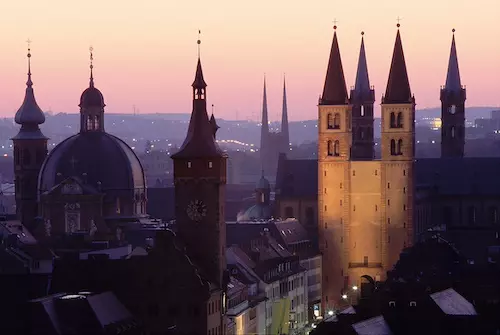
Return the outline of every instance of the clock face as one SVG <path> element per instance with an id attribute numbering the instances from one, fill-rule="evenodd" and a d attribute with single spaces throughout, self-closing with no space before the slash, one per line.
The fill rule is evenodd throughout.
<path id="1" fill-rule="evenodd" d="M 199 221 L 204 217 L 206 216 L 207 208 L 205 204 L 200 200 L 194 200 L 188 205 L 187 210 L 187 214 L 190 219 L 194 221 Z"/>

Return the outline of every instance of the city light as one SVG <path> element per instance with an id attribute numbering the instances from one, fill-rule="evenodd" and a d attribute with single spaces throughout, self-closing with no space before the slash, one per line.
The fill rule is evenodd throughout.
<path id="1" fill-rule="evenodd" d="M 358 289 L 358 287 L 356 286 L 354 286 L 352 287 L 353 291 L 357 291 Z"/>
<path id="2" fill-rule="evenodd" d="M 348 296 L 345 294 L 343 294 L 342 297 L 342 299 L 346 300 Z"/>
<path id="3" fill-rule="evenodd" d="M 329 310 L 328 313 L 329 316 L 333 316 L 334 313 L 333 310 Z"/>

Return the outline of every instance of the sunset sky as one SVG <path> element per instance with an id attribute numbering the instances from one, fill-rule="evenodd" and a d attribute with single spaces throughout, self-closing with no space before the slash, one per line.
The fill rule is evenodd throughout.
<path id="1" fill-rule="evenodd" d="M 131 113 L 133 104 L 143 113 L 185 113 L 191 110 L 191 86 L 196 66 L 198 28 L 202 31 L 201 53 L 209 103 L 216 105 L 216 117 L 228 119 L 260 119 L 263 73 L 267 76 L 270 119 L 276 120 L 281 110 L 283 72 L 287 79 L 289 118 L 293 120 L 317 118 L 317 102 L 324 80 L 333 31 L 333 20 L 337 19 L 339 39 L 347 84 L 353 86 L 360 42 L 360 32 L 364 31 L 370 79 L 376 90 L 377 105 L 385 88 L 396 31 L 396 18 L 400 15 L 402 37 L 412 90 L 416 97 L 417 108 L 439 106 L 439 86 L 444 84 L 451 40 L 451 29 L 455 28 L 462 83 L 468 87 L 468 106 L 500 106 L 500 47 L 499 0 L 360 0 L 356 1 L 336 0 L 255 0 L 251 1 L 231 0 L 180 1 L 176 0 L 89 0 L 85 1 L 51 0 L 5 1 L 0 8 L 0 38 L 2 49 L 0 67 L 0 117 L 13 116 L 23 99 L 26 77 L 26 39 L 32 39 L 32 73 L 37 101 L 42 109 L 57 112 L 77 113 L 80 93 L 88 86 L 88 47 L 94 46 L 95 85 L 103 92 L 109 113 Z"/>

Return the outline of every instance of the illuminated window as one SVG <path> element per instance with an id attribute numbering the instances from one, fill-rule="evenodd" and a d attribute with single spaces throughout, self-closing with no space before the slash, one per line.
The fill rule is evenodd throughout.
<path id="1" fill-rule="evenodd" d="M 192 164 L 189 160 L 187 163 L 187 167 L 190 168 L 192 167 Z"/>
<path id="2" fill-rule="evenodd" d="M 208 167 L 211 168 L 213 167 L 213 164 L 210 160 L 208 163 Z"/>
<path id="3" fill-rule="evenodd" d="M 365 114 L 365 109 L 363 105 L 361 105 L 360 110 L 360 115 L 363 117 Z"/>
<path id="4" fill-rule="evenodd" d="M 333 120 L 333 129 L 340 129 L 340 114 L 338 113 L 336 113 Z"/>

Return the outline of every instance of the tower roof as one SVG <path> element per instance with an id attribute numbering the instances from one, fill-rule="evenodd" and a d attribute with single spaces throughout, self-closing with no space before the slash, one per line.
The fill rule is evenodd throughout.
<path id="1" fill-rule="evenodd" d="M 348 97 L 344 74 L 341 59 L 336 31 L 335 29 L 328 65 L 324 88 L 321 100 L 321 104 L 326 105 L 341 105 L 348 104 Z"/>
<path id="2" fill-rule="evenodd" d="M 201 62 L 200 58 L 198 58 L 197 70 L 193 84 L 193 108 L 186 137 L 179 151 L 171 156 L 173 159 L 178 158 L 193 158 L 220 157 L 224 155 L 223 151 L 219 147 L 216 142 L 214 137 L 213 126 L 209 119 L 206 106 L 206 99 L 205 90 L 207 86 L 203 78 Z"/>
<path id="3" fill-rule="evenodd" d="M 363 33 L 362 34 L 361 45 L 360 50 L 357 71 L 355 85 L 354 90 L 354 94 L 359 97 L 365 96 L 365 95 L 369 94 L 371 89 L 370 85 L 366 58 Z"/>
<path id="4" fill-rule="evenodd" d="M 282 112 L 281 131 L 281 135 L 283 139 L 284 149 L 287 149 L 289 145 L 289 138 L 288 117 L 287 103 L 286 86 L 286 81 L 284 77 L 283 88 L 283 101 Z"/>
<path id="5" fill-rule="evenodd" d="M 398 29 L 395 43 L 389 76 L 385 95 L 382 103 L 389 104 L 408 103 L 412 101 L 411 91 L 405 61 L 401 38 L 399 29 Z"/>
<path id="6" fill-rule="evenodd" d="M 15 115 L 15 123 L 22 125 L 37 125 L 45 123 L 45 116 L 43 112 L 40 108 L 37 103 L 34 95 L 33 84 L 31 77 L 31 69 L 30 65 L 31 55 L 30 49 L 28 49 L 28 55 L 27 53 L 28 61 L 28 77 L 24 100 L 21 106 L 18 110 Z"/>
<path id="7" fill-rule="evenodd" d="M 204 79 L 203 74 L 200 57 L 199 59 L 198 57 L 197 69 L 196 70 L 195 78 L 193 82 L 192 87 L 195 88 L 203 89 L 207 87 L 207 85 Z"/>
<path id="8" fill-rule="evenodd" d="M 446 80 L 445 89 L 448 91 L 456 92 L 460 92 L 462 88 L 457 56 L 456 46 L 455 41 L 455 34 L 454 36 L 455 29 L 453 29 L 453 34 L 451 47 L 449 60 L 447 76 Z"/>
<path id="9" fill-rule="evenodd" d="M 80 101 L 79 107 L 84 108 L 97 107 L 101 108 L 105 107 L 103 95 L 100 90 L 99 90 L 94 86 L 93 69 L 93 49 L 91 46 L 90 51 L 90 71 L 89 88 L 85 89 L 81 96 Z"/>
<path id="10" fill-rule="evenodd" d="M 213 113 L 212 114 L 209 121 L 211 125 L 213 134 L 215 138 L 215 136 L 217 132 L 220 128 L 217 123 Z"/>

